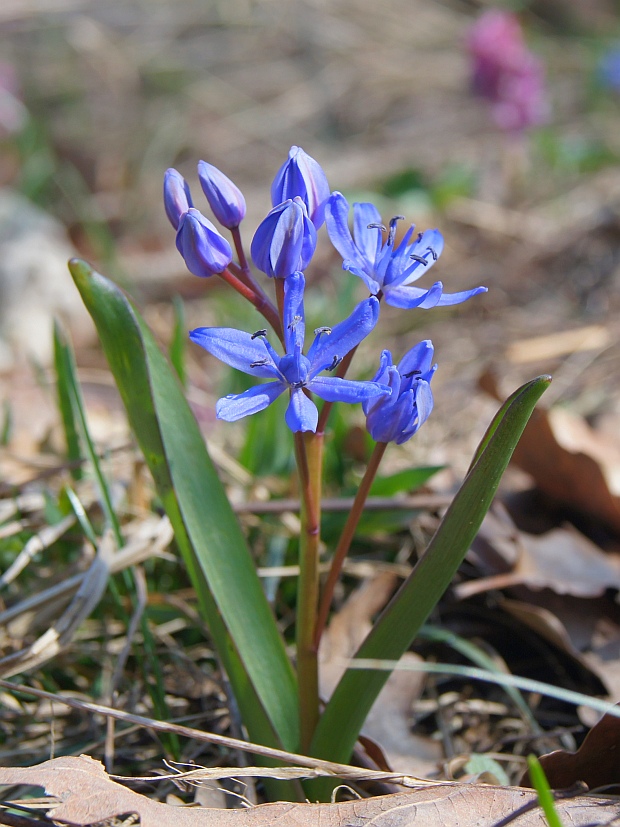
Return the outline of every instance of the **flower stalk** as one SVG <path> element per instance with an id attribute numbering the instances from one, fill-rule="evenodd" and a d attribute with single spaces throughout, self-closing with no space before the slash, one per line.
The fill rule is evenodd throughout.
<path id="1" fill-rule="evenodd" d="M 295 445 L 301 488 L 301 529 L 299 553 L 299 563 L 300 571 L 298 580 L 296 630 L 297 670 L 298 675 L 301 749 L 306 752 L 309 748 L 319 719 L 318 651 L 315 645 L 315 627 L 319 595 L 320 511 L 322 472 L 322 451 L 323 441 L 311 432 L 303 434 L 298 432 L 295 436 Z"/>
<path id="2" fill-rule="evenodd" d="M 260 312 L 273 328 L 280 339 L 282 339 L 282 326 L 276 309 L 262 290 L 258 293 L 243 280 L 231 272 L 228 267 L 218 275 L 237 292 L 246 299 Z"/>
<path id="3" fill-rule="evenodd" d="M 332 559 L 330 570 L 322 592 L 315 629 L 314 645 L 317 652 L 319 647 L 321 638 L 326 625 L 333 597 L 334 591 L 340 575 L 344 561 L 349 551 L 371 487 L 388 444 L 384 442 L 376 443 L 362 479 Z"/>

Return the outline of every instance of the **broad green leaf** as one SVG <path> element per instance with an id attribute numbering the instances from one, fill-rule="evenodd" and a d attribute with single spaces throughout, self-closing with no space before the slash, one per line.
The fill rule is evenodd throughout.
<path id="1" fill-rule="evenodd" d="M 398 660 L 408 648 L 430 613 L 448 586 L 471 544 L 489 507 L 503 473 L 536 403 L 550 382 L 550 377 L 539 377 L 519 388 L 504 404 L 494 419 L 482 441 L 482 447 L 423 556 L 381 615 L 354 657 L 368 659 Z M 348 669 L 345 673 L 328 703 L 319 723 L 311 749 L 313 755 L 345 762 L 349 759 L 358 734 L 373 703 L 389 676 L 389 671 Z M 312 782 L 312 796 L 329 796 L 330 784 Z"/>
<path id="2" fill-rule="evenodd" d="M 270 745 L 276 738 L 285 749 L 295 749 L 298 743 L 298 717 L 295 678 L 280 635 L 264 594 L 242 532 L 211 461 L 203 439 L 177 379 L 137 311 L 118 287 L 91 269 L 87 264 L 74 259 L 70 264 L 71 273 L 96 326 L 132 426 L 155 481 L 161 499 L 175 530 L 175 538 L 194 584 L 219 655 L 227 671 L 244 721 L 252 737 Z"/>
<path id="3" fill-rule="evenodd" d="M 169 355 L 170 361 L 176 372 L 182 385 L 185 387 L 186 383 L 185 357 L 186 347 L 188 339 L 186 325 L 184 305 L 180 296 L 173 296 L 174 322 L 173 334 L 169 349 Z"/>

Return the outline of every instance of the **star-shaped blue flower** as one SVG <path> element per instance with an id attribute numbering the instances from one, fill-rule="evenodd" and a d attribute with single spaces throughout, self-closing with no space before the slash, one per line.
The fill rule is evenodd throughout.
<path id="1" fill-rule="evenodd" d="M 286 355 L 279 356 L 268 341 L 264 330 L 251 334 L 231 328 L 199 328 L 190 332 L 190 339 L 230 366 L 253 376 L 273 380 L 267 383 L 255 386 L 242 393 L 221 398 L 216 405 L 216 417 L 228 421 L 234 421 L 264 409 L 286 390 L 290 391 L 290 400 L 285 417 L 287 425 L 293 432 L 306 431 L 316 432 L 319 411 L 310 397 L 310 392 L 329 402 L 341 401 L 351 403 L 362 402 L 391 392 L 389 386 L 373 381 L 353 381 L 336 377 L 318 376 L 322 371 L 335 369 L 342 359 L 370 333 L 378 320 L 379 302 L 374 296 L 361 302 L 348 318 L 331 329 L 326 327 L 318 328 L 307 356 L 302 353 L 305 336 L 305 317 L 303 300 L 305 281 L 302 272 L 295 272 L 285 280 L 283 316 Z"/>
<path id="2" fill-rule="evenodd" d="M 427 230 L 411 241 L 414 230 L 413 225 L 407 232 L 398 246 L 394 246 L 397 220 L 404 217 L 398 216 L 391 220 L 387 239 L 384 243 L 382 233 L 386 231 L 377 208 L 372 203 L 355 203 L 353 235 L 348 226 L 349 205 L 345 197 L 339 192 L 333 192 L 327 203 L 325 213 L 326 224 L 331 241 L 343 258 L 343 269 L 348 270 L 361 278 L 373 295 L 382 294 L 388 304 L 401 308 L 426 308 L 458 304 L 479 293 L 487 292 L 487 287 L 478 287 L 471 290 L 449 294 L 443 292 L 443 285 L 439 280 L 428 289 L 416 288 L 411 284 L 432 267 L 441 254 L 444 244 L 443 237 L 439 230 Z"/>

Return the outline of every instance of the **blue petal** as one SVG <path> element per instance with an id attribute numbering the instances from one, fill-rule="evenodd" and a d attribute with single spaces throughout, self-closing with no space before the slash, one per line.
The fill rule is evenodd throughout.
<path id="1" fill-rule="evenodd" d="M 246 213 L 246 203 L 243 195 L 237 186 L 223 173 L 216 167 L 201 160 L 198 164 L 198 173 L 203 191 L 215 216 L 222 226 L 232 229 L 239 226 Z"/>
<path id="2" fill-rule="evenodd" d="M 433 358 L 434 352 L 433 346 L 431 340 L 423 340 L 409 350 L 403 357 L 398 364 L 398 373 L 403 376 L 414 371 L 418 371 L 424 373 L 429 370 Z"/>
<path id="3" fill-rule="evenodd" d="M 401 286 L 390 288 L 385 290 L 385 301 L 389 305 L 405 309 L 419 308 L 426 309 L 436 306 L 440 301 L 443 289 L 442 282 L 436 282 L 430 289 L 426 290 L 409 286 Z"/>
<path id="4" fill-rule="evenodd" d="M 163 189 L 165 210 L 168 218 L 172 225 L 177 230 L 182 216 L 186 212 L 193 206 L 191 195 L 188 184 L 180 173 L 175 168 L 169 168 L 164 175 L 164 185 Z"/>
<path id="5" fill-rule="evenodd" d="M 278 171 L 273 182 L 271 190 L 272 203 L 274 206 L 286 200 L 299 196 L 304 201 L 310 218 L 317 230 L 323 224 L 325 205 L 330 193 L 326 175 L 318 162 L 306 153 L 300 147 L 294 146 L 290 149 L 288 158 Z"/>
<path id="6" fill-rule="evenodd" d="M 428 418 L 433 408 L 433 395 L 429 384 L 424 381 L 418 381 L 413 392 L 415 395 L 415 408 L 416 416 L 412 420 L 409 426 L 402 429 L 400 433 L 395 440 L 396 444 L 402 444 L 414 435 L 420 428 Z"/>
<path id="7" fill-rule="evenodd" d="M 343 259 L 349 261 L 357 266 L 365 265 L 354 242 L 348 224 L 349 210 L 349 205 L 345 197 L 340 192 L 335 191 L 328 200 L 325 210 L 325 221 L 331 242 Z"/>
<path id="8" fill-rule="evenodd" d="M 443 293 L 439 301 L 436 306 L 449 306 L 459 304 L 476 295 L 488 292 L 488 288 L 481 286 L 470 290 L 453 293 Z"/>
<path id="9" fill-rule="evenodd" d="M 369 274 L 371 272 L 379 255 L 383 242 L 382 230 L 378 228 L 368 228 L 372 224 L 381 224 L 381 215 L 375 206 L 367 201 L 353 204 L 354 220 L 354 230 L 353 235 L 356 246 L 367 265 Z"/>
<path id="10" fill-rule="evenodd" d="M 334 327 L 330 335 L 317 335 L 308 353 L 308 358 L 311 364 L 311 371 L 310 378 L 331 366 L 336 358 L 342 359 L 368 335 L 376 325 L 379 315 L 379 301 L 374 297 L 370 297 L 359 304 L 348 318 Z"/>
<path id="11" fill-rule="evenodd" d="M 285 278 L 296 271 L 305 269 L 315 250 L 317 237 L 315 228 L 308 216 L 305 205 L 299 196 L 278 205 L 272 209 L 258 227 L 251 243 L 251 255 L 256 266 L 270 277 Z"/>
<path id="12" fill-rule="evenodd" d="M 308 383 L 308 388 L 318 396 L 328 402 L 337 402 L 358 403 L 378 396 L 387 395 L 391 389 L 386 385 L 370 381 L 358 381 L 342 379 L 338 377 L 317 377 Z"/>
<path id="13" fill-rule="evenodd" d="M 216 404 L 216 414 L 218 419 L 232 422 L 265 409 L 287 388 L 283 382 L 272 382 L 266 384 L 254 386 L 240 394 L 223 397 Z"/>
<path id="14" fill-rule="evenodd" d="M 391 283 L 395 286 L 408 285 L 416 281 L 427 272 L 437 261 L 443 250 L 444 244 L 443 236 L 439 230 L 435 229 L 426 231 L 420 235 L 419 239 L 402 252 L 399 263 L 400 271 L 395 270 L 391 277 Z M 414 256 L 423 259 L 425 263 L 411 258 Z"/>
<path id="15" fill-rule="evenodd" d="M 318 411 L 315 404 L 306 396 L 301 388 L 291 390 L 291 398 L 285 415 L 285 419 L 288 426 L 293 432 L 306 431 L 315 432 L 318 422 Z"/>
<path id="16" fill-rule="evenodd" d="M 284 301 L 283 314 L 285 345 L 287 355 L 292 353 L 297 349 L 300 353 L 303 348 L 305 336 L 305 322 L 304 299 L 305 279 L 303 273 L 296 271 L 284 280 Z"/>
<path id="17" fill-rule="evenodd" d="M 343 269 L 349 271 L 363 280 L 371 294 L 376 295 L 382 287 L 379 282 L 366 273 L 366 271 L 361 269 L 348 259 L 343 262 Z"/>
<path id="18" fill-rule="evenodd" d="M 191 208 L 180 217 L 176 239 L 176 246 L 183 257 L 190 272 L 200 277 L 209 277 L 223 272 L 232 261 L 232 250 L 228 242 L 219 232 L 211 222 L 196 209 Z"/>
<path id="19" fill-rule="evenodd" d="M 230 366 L 255 377 L 275 379 L 282 379 L 277 364 L 274 360 L 274 354 L 273 349 L 267 347 L 263 337 L 252 338 L 251 334 L 231 328 L 199 328 L 191 331 L 189 335 L 190 339 L 201 346 L 214 356 Z"/>
<path id="20" fill-rule="evenodd" d="M 398 377 L 398 385 L 400 385 L 400 378 L 392 363 L 392 356 L 390 350 L 383 350 L 380 359 L 380 366 L 372 381 L 389 386 L 392 392 L 389 396 L 394 397 L 394 388 L 396 384 L 394 374 Z M 375 405 L 380 404 L 384 401 L 383 397 L 366 400 L 361 404 L 365 415 L 368 415 L 370 411 Z"/>

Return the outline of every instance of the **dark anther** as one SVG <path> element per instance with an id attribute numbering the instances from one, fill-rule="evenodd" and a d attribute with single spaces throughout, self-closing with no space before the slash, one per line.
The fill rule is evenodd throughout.
<path id="1" fill-rule="evenodd" d="M 294 329 L 301 320 L 302 322 L 302 316 L 300 315 L 295 315 L 290 323 L 289 322 L 288 328 L 290 329 Z"/>
<path id="2" fill-rule="evenodd" d="M 331 334 L 332 330 L 330 327 L 324 326 L 326 327 L 319 327 L 314 330 L 314 335 L 317 336 L 321 334 L 325 334 L 327 335 Z"/>
<path id="3" fill-rule="evenodd" d="M 257 338 L 267 337 L 267 329 L 260 329 L 251 335 L 251 339 L 253 340 Z"/>
<path id="4" fill-rule="evenodd" d="M 302 381 L 298 381 L 300 382 L 295 382 L 290 385 L 294 389 L 300 389 L 304 387 L 305 385 L 306 384 Z"/>
<path id="5" fill-rule="evenodd" d="M 386 243 L 389 247 L 393 244 L 396 233 L 397 225 L 398 220 L 404 220 L 405 216 L 399 215 L 395 215 L 390 221 L 389 228 L 389 235 Z"/>
<path id="6" fill-rule="evenodd" d="M 409 257 L 425 266 L 428 264 L 428 263 L 424 257 L 414 254 L 413 254 Z"/>
<path id="7" fill-rule="evenodd" d="M 331 371 L 335 370 L 337 366 L 341 363 L 342 359 L 342 357 L 334 356 L 333 360 L 331 364 L 327 369 L 327 370 Z"/>
<path id="8" fill-rule="evenodd" d="M 387 232 L 387 228 L 381 223 L 372 223 L 368 225 L 367 226 L 368 229 L 379 229 L 383 232 Z"/>
<path id="9" fill-rule="evenodd" d="M 385 243 L 390 247 L 394 244 L 394 240 L 396 237 L 396 226 L 399 221 L 405 221 L 405 215 L 395 215 L 390 222 L 390 234 L 388 235 L 388 239 Z"/>
<path id="10" fill-rule="evenodd" d="M 267 358 L 263 358 L 250 363 L 250 367 L 253 368 L 260 366 L 263 366 L 269 363 L 269 361 Z"/>
<path id="11" fill-rule="evenodd" d="M 416 243 L 419 243 L 421 240 L 423 236 L 423 233 L 421 232 L 419 232 L 416 241 Z"/>
<path id="12" fill-rule="evenodd" d="M 438 260 L 438 256 L 436 252 L 433 248 L 429 246 L 427 249 L 428 252 L 430 252 L 434 262 Z"/>
<path id="13" fill-rule="evenodd" d="M 411 370 L 413 371 L 407 373 L 402 376 L 405 378 L 409 378 L 413 376 L 421 375 L 422 371 L 420 370 Z"/>

